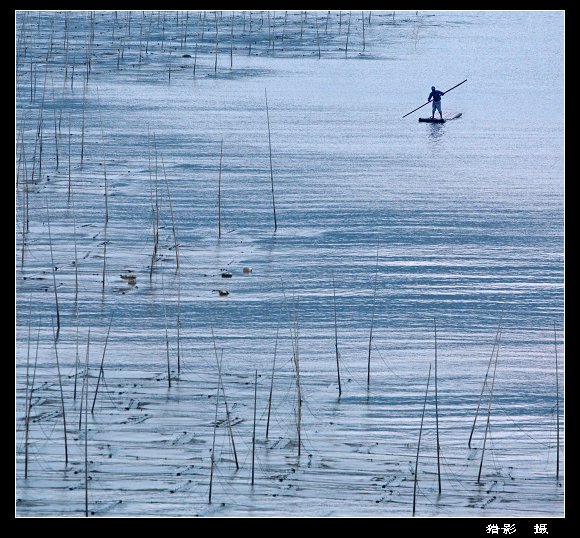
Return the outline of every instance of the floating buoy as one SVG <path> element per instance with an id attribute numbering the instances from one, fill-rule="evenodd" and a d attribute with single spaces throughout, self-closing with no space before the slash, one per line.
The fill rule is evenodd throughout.
<path id="1" fill-rule="evenodd" d="M 243 268 L 243 273 L 246 274 L 251 274 L 252 272 L 252 268 L 247 266 Z"/>
<path id="2" fill-rule="evenodd" d="M 228 271 L 224 271 L 221 273 L 221 277 L 224 278 L 230 278 L 232 277 L 232 273 Z"/>

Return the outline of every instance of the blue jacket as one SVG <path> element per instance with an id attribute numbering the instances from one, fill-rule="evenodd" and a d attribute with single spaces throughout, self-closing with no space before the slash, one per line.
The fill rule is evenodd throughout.
<path id="1" fill-rule="evenodd" d="M 441 96 L 445 93 L 438 90 L 432 90 L 428 97 L 428 101 L 432 101 L 430 100 L 433 99 L 433 101 L 437 102 L 441 100 Z"/>

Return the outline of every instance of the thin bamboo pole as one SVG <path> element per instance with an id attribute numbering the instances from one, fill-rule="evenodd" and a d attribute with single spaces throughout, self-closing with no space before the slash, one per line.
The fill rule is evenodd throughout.
<path id="1" fill-rule="evenodd" d="M 29 431 L 30 419 L 32 408 L 32 394 L 33 396 L 35 378 L 37 366 L 39 344 L 40 338 L 40 319 L 39 321 L 37 336 L 35 358 L 33 373 L 30 388 L 29 395 L 27 403 L 26 418 L 25 429 L 25 474 L 24 478 L 27 479 L 28 475 L 28 463 Z"/>
<path id="2" fill-rule="evenodd" d="M 89 479 L 88 456 L 88 403 L 89 381 L 88 375 L 89 369 L 89 357 L 87 353 L 85 367 L 86 388 L 85 393 L 85 406 L 84 429 L 84 474 L 85 482 L 84 486 L 85 494 L 85 517 L 89 517 L 88 502 L 88 483 Z"/>
<path id="3" fill-rule="evenodd" d="M 220 387 L 220 382 L 218 382 L 216 397 L 216 406 L 214 420 L 214 427 L 211 454 L 210 474 L 209 489 L 208 500 L 208 504 L 211 504 L 212 500 L 212 494 L 213 478 L 215 463 L 215 445 L 217 425 L 217 421 L 219 401 Z"/>
<path id="4" fill-rule="evenodd" d="M 269 113 L 267 95 L 267 91 L 265 88 L 265 97 L 267 117 L 268 132 L 269 148 L 269 152 L 270 172 L 271 180 L 272 202 L 273 206 L 274 228 L 275 233 L 277 229 L 276 209 L 275 202 L 274 188 L 273 173 L 272 156 L 271 135 L 269 117 Z"/>
<path id="5" fill-rule="evenodd" d="M 82 425 L 82 418 L 84 405 L 84 401 L 86 398 L 85 394 L 86 386 L 86 372 L 83 378 L 83 382 L 81 390 L 80 402 L 79 423 L 78 428 L 80 434 Z M 85 364 L 88 364 L 88 360 L 90 348 L 90 335 L 91 329 L 89 325 L 87 340 L 87 346 L 86 351 Z"/>
<path id="6" fill-rule="evenodd" d="M 164 309 L 165 331 L 166 352 L 167 366 L 168 384 L 168 388 L 171 388 L 171 376 L 170 363 L 169 342 L 167 322 L 167 315 L 165 295 L 164 280 L 162 273 L 162 285 L 163 305 Z"/>
<path id="7" fill-rule="evenodd" d="M 59 335 L 60 331 L 60 315 L 58 297 L 57 287 L 55 273 L 56 268 L 54 262 L 51 234 L 50 220 L 48 206 L 48 199 L 46 199 L 47 225 L 48 229 L 50 253 L 52 266 L 51 271 L 53 279 L 53 285 L 55 298 L 55 302 L 57 323 L 56 339 L 58 340 Z"/>
<path id="8" fill-rule="evenodd" d="M 57 368 L 57 372 L 60 392 L 61 402 L 61 410 L 63 417 L 64 446 L 65 456 L 65 466 L 69 465 L 68 464 L 68 450 L 67 433 L 66 418 L 64 398 L 64 394 L 62 385 L 62 381 L 59 362 L 58 356 L 57 343 L 57 335 L 54 329 L 54 322 L 51 317 L 53 334 L 53 339 L 55 354 Z"/>
<path id="9" fill-rule="evenodd" d="M 434 317 L 434 325 L 435 347 L 435 399 L 436 421 L 436 435 L 437 457 L 438 484 L 438 491 L 441 495 L 441 480 L 440 457 L 440 449 L 439 426 L 438 402 L 437 379 L 438 381 L 437 368 L 437 331 L 436 320 Z"/>
<path id="10" fill-rule="evenodd" d="M 351 20 L 352 12 L 349 12 L 349 19 L 347 29 L 347 33 L 345 51 L 345 58 L 347 57 L 349 40 L 350 30 Z"/>
<path id="11" fill-rule="evenodd" d="M 379 242 L 377 242 L 377 253 L 376 258 L 375 277 L 373 299 L 372 310 L 371 323 L 369 337 L 368 353 L 367 372 L 367 387 L 370 387 L 371 367 L 371 353 L 375 312 L 376 295 L 377 291 L 378 275 L 379 248 Z"/>
<path id="12" fill-rule="evenodd" d="M 335 351 L 336 361 L 337 375 L 339 394 L 339 399 L 342 392 L 341 386 L 340 367 L 340 363 L 339 359 L 340 355 L 338 348 L 338 342 L 337 321 L 336 298 L 335 285 L 334 274 L 332 274 L 333 293 L 334 305 L 334 317 L 335 339 Z"/>
<path id="13" fill-rule="evenodd" d="M 229 435 L 235 462 L 236 466 L 236 470 L 239 470 L 239 465 L 235 443 L 229 408 L 225 391 L 225 387 L 223 382 L 222 369 L 222 359 L 218 360 L 216 342 L 213 327 L 211 328 L 214 347 L 215 356 L 218 369 L 218 376 L 222 391 L 226 413 L 226 420 L 228 428 Z"/>
<path id="14" fill-rule="evenodd" d="M 251 485 L 254 486 L 255 470 L 255 458 L 256 436 L 256 422 L 257 400 L 257 370 L 256 368 L 255 373 L 254 409 L 253 420 L 253 426 L 252 449 L 252 464 L 251 481 Z"/>
<path id="15" fill-rule="evenodd" d="M 471 443 L 475 428 L 483 396 L 484 391 L 486 386 L 489 373 L 493 360 L 498 342 L 499 335 L 501 330 L 502 320 L 500 320 L 494 341 L 492 352 L 487 368 L 479 398 L 477 407 L 470 435 L 468 442 L 468 447 L 471 448 Z"/>
<path id="16" fill-rule="evenodd" d="M 274 356 L 272 368 L 271 382 L 269 395 L 268 406 L 267 422 L 266 431 L 266 439 L 268 439 L 270 421 L 272 398 L 273 394 L 274 376 L 276 360 L 277 344 L 278 344 L 279 326 L 277 330 L 275 343 Z"/>
<path id="17" fill-rule="evenodd" d="M 218 186 L 218 239 L 221 239 L 221 179 L 222 169 L 223 147 L 223 138 L 222 136 L 220 147 L 220 161 L 219 165 Z"/>
<path id="18" fill-rule="evenodd" d="M 482 450 L 482 452 L 477 482 L 479 485 L 481 476 L 487 440 L 490 425 L 491 409 L 494 388 L 496 376 L 496 371 L 499 353 L 499 339 L 498 341 L 498 346 L 496 352 L 496 356 L 494 364 L 494 368 L 493 372 L 492 383 L 489 396 L 488 407 L 487 419 Z M 501 339 L 501 329 L 499 337 Z"/>
<path id="19" fill-rule="evenodd" d="M 176 274 L 179 270 L 179 244 L 177 238 L 175 219 L 173 210 L 172 201 L 169 185 L 165 168 L 163 156 L 161 156 L 162 168 L 164 176 L 165 182 L 169 203 L 171 219 L 172 219 L 172 230 L 174 242 L 174 246 L 176 261 Z"/>
<path id="20" fill-rule="evenodd" d="M 556 480 L 559 480 L 560 454 L 560 424 L 559 401 L 559 390 L 558 367 L 557 338 L 556 335 L 556 324 L 554 320 L 554 335 L 555 357 L 555 366 L 556 388 L 556 412 L 557 434 L 557 442 L 556 465 Z"/>
<path id="21" fill-rule="evenodd" d="M 414 517 L 416 510 L 416 494 L 418 479 L 418 466 L 420 450 L 421 439 L 427 398 L 430 380 L 431 370 L 431 365 L 430 363 L 428 378 L 425 393 L 423 409 L 422 413 L 421 420 L 419 435 L 416 458 L 415 467 L 414 477 L 413 498 L 413 505 L 412 514 Z"/>
<path id="22" fill-rule="evenodd" d="M 362 28 L 363 46 L 363 52 L 364 52 L 366 47 L 365 38 L 365 28 L 364 15 L 364 11 L 361 12 L 362 16 Z"/>
<path id="23" fill-rule="evenodd" d="M 111 316 L 104 345 L 103 352 L 96 385 L 95 392 L 92 404 L 91 410 L 91 414 L 93 414 L 99 388 L 101 378 L 104 377 L 104 362 L 108 341 L 111 328 L 114 316 L 114 311 Z"/>

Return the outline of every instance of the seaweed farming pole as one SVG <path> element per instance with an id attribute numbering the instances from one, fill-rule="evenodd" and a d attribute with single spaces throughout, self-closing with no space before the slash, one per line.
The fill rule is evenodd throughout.
<path id="1" fill-rule="evenodd" d="M 51 270 L 53 278 L 53 284 L 55 299 L 56 314 L 57 322 L 56 339 L 58 340 L 59 335 L 60 331 L 60 315 L 59 308 L 57 287 L 55 273 L 55 269 L 52 245 L 51 233 L 49 212 L 48 207 L 48 199 L 46 199 L 47 217 L 47 223 L 49 239 L 49 244 L 51 260 Z"/>
<path id="2" fill-rule="evenodd" d="M 254 486 L 255 464 L 255 456 L 256 434 L 256 419 L 257 397 L 257 370 L 256 368 L 255 373 L 254 409 L 253 418 L 253 426 L 252 449 L 252 464 L 251 481 L 251 485 Z"/>
<path id="3" fill-rule="evenodd" d="M 26 403 L 25 426 L 25 465 L 24 478 L 26 479 L 28 476 L 28 449 L 29 429 L 30 419 L 32 408 L 32 396 L 34 389 L 34 385 L 37 366 L 38 354 L 40 335 L 40 323 L 39 321 L 37 336 L 35 358 L 32 380 L 30 385 L 30 389 L 28 395 L 28 399 Z M 28 388 L 28 382 L 27 385 Z"/>
<path id="4" fill-rule="evenodd" d="M 301 439 L 302 405 L 302 397 L 300 380 L 299 359 L 299 349 L 298 326 L 298 320 L 296 314 L 295 339 L 295 366 L 296 370 L 297 396 L 297 429 L 298 451 L 298 458 L 301 454 Z"/>
<path id="5" fill-rule="evenodd" d="M 367 375 L 367 387 L 370 387 L 371 358 L 371 352 L 375 311 L 376 294 L 377 290 L 378 272 L 379 248 L 379 242 L 377 242 L 377 254 L 376 258 L 375 279 L 374 286 L 373 301 L 371 323 L 369 338 L 368 354 Z"/>
<path id="6" fill-rule="evenodd" d="M 218 239 L 222 238 L 221 237 L 221 179 L 222 169 L 223 147 L 223 136 L 221 140 L 220 151 L 220 162 L 219 166 L 218 185 Z"/>
<path id="7" fill-rule="evenodd" d="M 181 302 L 181 298 L 180 300 L 181 295 L 180 291 L 181 285 L 180 279 L 180 275 L 178 272 L 177 279 L 177 319 L 176 323 L 177 327 L 177 373 L 179 378 L 181 369 L 180 365 L 181 361 L 180 331 L 181 319 L 180 320 Z"/>
<path id="8" fill-rule="evenodd" d="M 334 273 L 332 275 L 333 290 L 334 308 L 334 317 L 335 339 L 335 351 L 336 359 L 337 375 L 339 394 L 339 399 L 342 393 L 341 386 L 340 370 L 339 357 L 338 343 L 337 328 L 337 322 L 336 299 L 334 274 Z"/>
<path id="9" fill-rule="evenodd" d="M 63 419 L 64 442 L 65 462 L 65 466 L 68 465 L 68 453 L 67 432 L 66 419 L 63 388 L 62 385 L 62 381 L 59 362 L 58 356 L 57 343 L 57 334 L 54 329 L 54 322 L 51 317 L 53 334 L 53 339 L 55 354 L 57 368 L 57 372 L 60 392 L 61 402 L 61 408 Z"/>
<path id="10" fill-rule="evenodd" d="M 315 23 L 317 40 L 318 52 L 318 56 L 319 60 L 321 56 L 320 41 L 318 25 L 318 21 L 316 13 L 315 14 Z"/>
<path id="11" fill-rule="evenodd" d="M 68 136 L 68 189 L 67 198 L 68 196 L 67 202 L 70 203 L 71 193 L 71 136 L 71 113 L 69 113 Z"/>
<path id="12" fill-rule="evenodd" d="M 214 11 L 215 20 L 216 34 L 216 42 L 215 57 L 214 72 L 214 76 L 218 75 L 217 74 L 218 53 L 219 38 L 218 35 L 218 28 L 217 11 Z"/>
<path id="13" fill-rule="evenodd" d="M 434 325 L 435 347 L 435 400 L 436 422 L 436 436 L 437 458 L 438 482 L 438 491 L 441 495 L 441 482 L 440 459 L 440 447 L 439 428 L 438 405 L 437 378 L 437 335 L 436 320 L 434 317 Z"/>
<path id="14" fill-rule="evenodd" d="M 352 12 L 349 12 L 349 19 L 347 29 L 347 33 L 345 51 L 345 58 L 347 57 L 348 51 L 349 38 L 350 32 L 350 28 L 351 22 Z"/>
<path id="15" fill-rule="evenodd" d="M 85 396 L 85 405 L 84 428 L 84 475 L 85 481 L 84 485 L 85 495 L 85 517 L 89 517 L 88 502 L 88 483 L 89 479 L 88 472 L 88 403 L 89 381 L 88 376 L 89 362 L 89 358 L 88 353 L 86 357 L 85 370 L 86 385 Z"/>
<path id="16" fill-rule="evenodd" d="M 212 500 L 212 494 L 213 476 L 215 464 L 215 444 L 217 425 L 218 408 L 219 404 L 220 384 L 219 380 L 218 383 L 216 398 L 216 406 L 214 420 L 214 427 L 211 454 L 210 474 L 209 489 L 208 500 L 208 504 L 211 504 Z"/>
<path id="17" fill-rule="evenodd" d="M 222 392 L 224 397 L 224 401 L 226 413 L 226 420 L 227 424 L 235 462 L 236 466 L 236 470 L 239 470 L 239 464 L 235 444 L 232 427 L 231 418 L 223 381 L 221 365 L 222 365 L 222 359 L 218 360 L 217 349 L 213 327 L 211 328 L 212 334 L 212 338 L 214 346 L 214 349 L 218 371 L 219 386 L 221 386 Z M 223 359 L 223 352 L 222 357 Z"/>
<path id="18" fill-rule="evenodd" d="M 416 493 L 418 478 L 418 466 L 420 450 L 421 439 L 426 405 L 427 398 L 431 372 L 431 365 L 430 363 L 428 378 L 425 393 L 423 409 L 422 413 L 421 420 L 419 435 L 416 458 L 414 478 L 413 497 L 413 506 L 412 515 L 415 516 L 416 506 Z"/>
<path id="19" fill-rule="evenodd" d="M 364 11 L 361 12 L 362 18 L 362 29 L 363 47 L 363 53 L 365 50 L 365 46 L 366 48 L 365 41 L 365 30 L 364 15 Z"/>
<path id="20" fill-rule="evenodd" d="M 104 376 L 104 361 L 108 342 L 110 331 L 112 324 L 114 316 L 114 312 L 112 313 L 105 341 L 99 372 L 97 380 L 96 387 L 91 409 L 91 414 L 93 414 L 99 388 L 101 378 Z"/>
<path id="21" fill-rule="evenodd" d="M 498 360 L 499 352 L 499 342 L 498 347 L 496 354 L 492 379 L 492 383 L 489 396 L 488 409 L 486 428 L 485 431 L 483 445 L 481 458 L 478 476 L 477 482 L 479 485 L 483 464 L 485 451 L 487 438 L 489 430 L 490 423 L 491 409 L 493 394 L 496 376 L 496 369 Z M 501 329 L 499 337 L 501 338 Z"/>
<path id="22" fill-rule="evenodd" d="M 556 335 L 556 324 L 554 320 L 554 334 L 555 356 L 555 363 L 556 385 L 556 411 L 557 433 L 557 443 L 556 466 L 556 479 L 559 480 L 559 472 L 560 440 L 560 428 L 559 405 L 559 392 L 558 369 L 557 342 Z"/>
<path id="23" fill-rule="evenodd" d="M 167 315 L 164 284 L 164 279 L 162 274 L 162 284 L 163 304 L 164 310 L 165 330 L 166 352 L 167 366 L 168 384 L 168 388 L 171 388 L 171 378 L 170 363 L 169 342 L 167 322 Z"/>
<path id="24" fill-rule="evenodd" d="M 230 46 L 230 69 L 232 69 L 233 65 L 233 52 L 234 32 L 234 11 L 232 11 L 231 24 Z"/>
<path id="25" fill-rule="evenodd" d="M 179 246 L 176 233 L 176 229 L 175 218 L 172 205 L 172 200 L 169 185 L 165 168 L 163 156 L 161 155 L 162 168 L 166 187 L 169 203 L 170 211 L 172 222 L 172 231 L 174 242 L 174 246 L 176 262 L 176 274 L 179 270 Z"/>
<path id="26" fill-rule="evenodd" d="M 268 130 L 269 150 L 270 171 L 271 181 L 272 200 L 273 206 L 274 227 L 274 231 L 278 230 L 277 229 L 276 209 L 275 204 L 274 186 L 273 177 L 272 154 L 271 139 L 271 135 L 269 117 L 268 103 L 267 96 L 267 91 L 265 88 L 265 98 L 267 117 Z"/>
<path id="27" fill-rule="evenodd" d="M 270 420 L 273 389 L 274 377 L 276 358 L 278 340 L 279 330 L 279 326 L 277 329 L 275 344 L 274 355 L 272 370 L 271 383 L 269 395 L 268 406 L 267 422 L 266 431 L 266 441 L 268 438 Z"/>
<path id="28" fill-rule="evenodd" d="M 83 378 L 83 382 L 81 392 L 80 403 L 79 422 L 78 426 L 79 432 L 80 435 L 82 424 L 83 404 L 85 397 L 85 387 L 87 379 L 86 380 L 86 374 Z M 88 364 L 88 360 L 90 347 L 90 337 L 91 327 L 89 326 L 88 332 L 87 343 L 85 363 Z"/>
<path id="29" fill-rule="evenodd" d="M 471 443 L 479 412 L 483 396 L 483 393 L 487 384 L 487 381 L 491 365 L 492 364 L 497 345 L 499 344 L 499 337 L 501 328 L 502 320 L 500 320 L 493 345 L 492 352 L 488 365 L 484 380 L 480 394 L 478 403 L 470 435 L 468 442 L 468 447 L 471 448 Z"/>

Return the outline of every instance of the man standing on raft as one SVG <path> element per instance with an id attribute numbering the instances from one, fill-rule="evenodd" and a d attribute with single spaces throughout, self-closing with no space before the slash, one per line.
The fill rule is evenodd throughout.
<path id="1" fill-rule="evenodd" d="M 441 96 L 446 93 L 436 90 L 435 86 L 431 87 L 431 92 L 428 97 L 428 102 L 432 102 L 432 119 L 434 119 L 435 112 L 437 109 L 442 120 L 441 100 Z"/>

